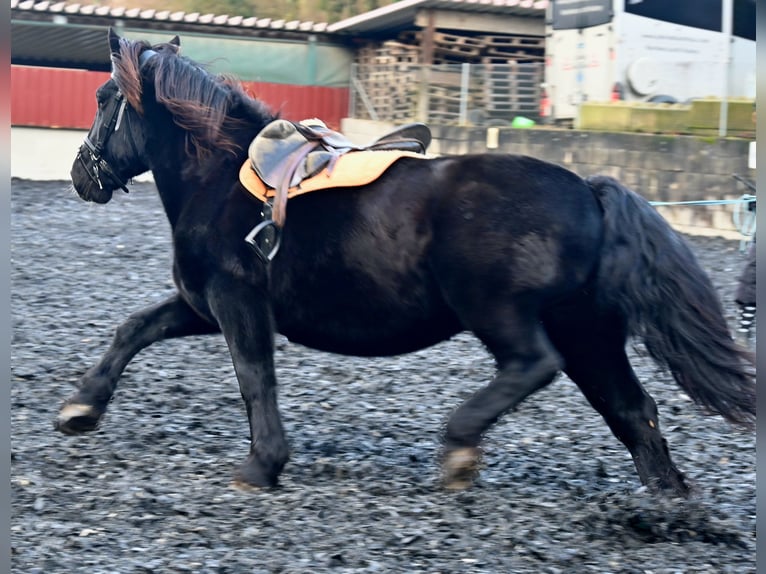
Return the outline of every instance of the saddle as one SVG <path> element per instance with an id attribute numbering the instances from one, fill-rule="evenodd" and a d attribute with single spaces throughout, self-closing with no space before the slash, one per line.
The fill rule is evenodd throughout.
<path id="1" fill-rule="evenodd" d="M 363 185 L 372 181 L 400 157 L 408 156 L 424 158 L 432 137 L 429 128 L 420 122 L 402 126 L 364 146 L 355 145 L 342 134 L 329 129 L 319 120 L 305 120 L 299 124 L 280 119 L 268 124 L 254 139 L 249 147 L 247 160 L 240 171 L 240 179 L 245 187 L 262 200 L 273 197 L 272 220 L 279 228 L 284 225 L 287 199 L 297 191 L 349 185 Z M 330 180 L 341 158 L 348 169 L 343 170 L 347 177 L 337 182 Z M 327 177 L 323 183 L 304 184 L 323 172 Z M 376 152 L 395 152 L 382 154 Z"/>

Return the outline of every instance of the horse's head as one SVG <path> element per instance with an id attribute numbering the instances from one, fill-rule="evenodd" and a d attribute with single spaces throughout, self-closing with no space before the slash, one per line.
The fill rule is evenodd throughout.
<path id="1" fill-rule="evenodd" d="M 177 36 L 166 44 L 151 47 L 146 42 L 130 42 L 117 36 L 110 27 L 109 40 L 113 70 L 112 77 L 97 90 L 97 112 L 91 127 L 77 154 L 70 173 L 74 188 L 82 199 L 104 204 L 110 200 L 115 189 L 120 188 L 127 192 L 127 180 L 149 170 L 145 156 L 145 133 L 141 100 L 141 67 L 155 55 L 163 51 L 177 52 L 180 43 Z"/>
<path id="2" fill-rule="evenodd" d="M 126 180 L 151 169 L 156 176 L 179 177 L 195 185 L 219 180 L 223 169 L 235 178 L 252 138 L 275 117 L 265 104 L 249 96 L 240 83 L 232 78 L 209 73 L 204 66 L 178 54 L 180 42 L 177 36 L 167 43 L 152 45 L 143 41 L 133 41 L 117 36 L 110 28 L 109 37 L 113 77 L 97 90 L 98 109 L 92 126 L 76 157 L 71 173 L 74 187 L 83 199 L 103 203 L 110 200 L 115 189 L 126 189 Z"/>

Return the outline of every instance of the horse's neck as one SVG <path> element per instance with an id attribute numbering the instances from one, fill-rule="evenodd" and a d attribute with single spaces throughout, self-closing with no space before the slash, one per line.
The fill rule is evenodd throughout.
<path id="1" fill-rule="evenodd" d="M 239 160 L 225 152 L 217 152 L 228 156 L 221 161 L 220 157 L 207 159 L 216 165 L 209 177 L 203 178 L 198 169 L 197 160 L 192 156 L 188 156 L 184 153 L 177 154 L 171 159 L 166 155 L 156 157 L 164 157 L 170 161 L 157 161 L 153 167 L 152 172 L 156 186 L 170 225 L 174 229 L 182 213 L 191 202 L 199 202 L 220 197 L 237 179 L 240 165 L 246 158 Z M 210 211 L 201 206 L 197 211 L 204 213 Z"/>
<path id="2" fill-rule="evenodd" d="M 153 170 L 154 180 L 165 212 L 172 229 L 175 229 L 176 225 L 181 214 L 190 199 L 189 199 L 193 192 L 183 181 L 169 170 L 166 169 L 161 171 Z"/>
<path id="3" fill-rule="evenodd" d="M 151 144 L 146 147 L 152 159 L 152 173 L 170 224 L 174 228 L 183 210 L 190 201 L 197 201 L 205 195 L 202 191 L 220 196 L 230 179 L 233 184 L 238 176 L 239 167 L 246 159 L 248 145 L 257 133 L 261 122 L 248 120 L 243 124 L 249 127 L 235 135 L 241 149 L 242 158 L 238 160 L 228 151 L 212 149 L 212 156 L 203 161 L 210 162 L 209 176 L 203 176 L 198 164 L 199 160 L 192 154 L 187 153 L 186 132 L 174 124 L 168 122 L 167 116 L 162 115 L 154 123 L 151 117 L 146 117 L 153 134 L 148 140 Z"/>

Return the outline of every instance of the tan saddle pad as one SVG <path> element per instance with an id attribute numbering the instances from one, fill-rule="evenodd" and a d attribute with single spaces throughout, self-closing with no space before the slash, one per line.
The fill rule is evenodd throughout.
<path id="1" fill-rule="evenodd" d="M 366 185 L 373 182 L 385 172 L 394 162 L 403 157 L 408 157 L 420 159 L 428 159 L 428 157 L 420 153 L 398 150 L 364 150 L 348 152 L 338 157 L 331 169 L 325 168 L 315 175 L 304 180 L 289 189 L 288 198 L 314 191 L 331 188 L 344 187 L 356 187 Z M 253 195 L 264 203 L 275 196 L 275 189 L 266 185 L 253 169 L 249 157 L 243 164 L 240 170 L 239 176 L 241 184 Z"/>

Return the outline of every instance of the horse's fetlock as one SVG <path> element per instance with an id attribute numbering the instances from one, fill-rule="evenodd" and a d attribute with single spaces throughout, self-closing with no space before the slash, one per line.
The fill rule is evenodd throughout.
<path id="1" fill-rule="evenodd" d="M 240 468 L 234 479 L 234 485 L 238 488 L 242 489 L 263 488 L 270 488 L 278 485 L 278 478 L 286 462 L 286 458 L 283 460 L 266 460 L 256 452 L 252 452 Z"/>

